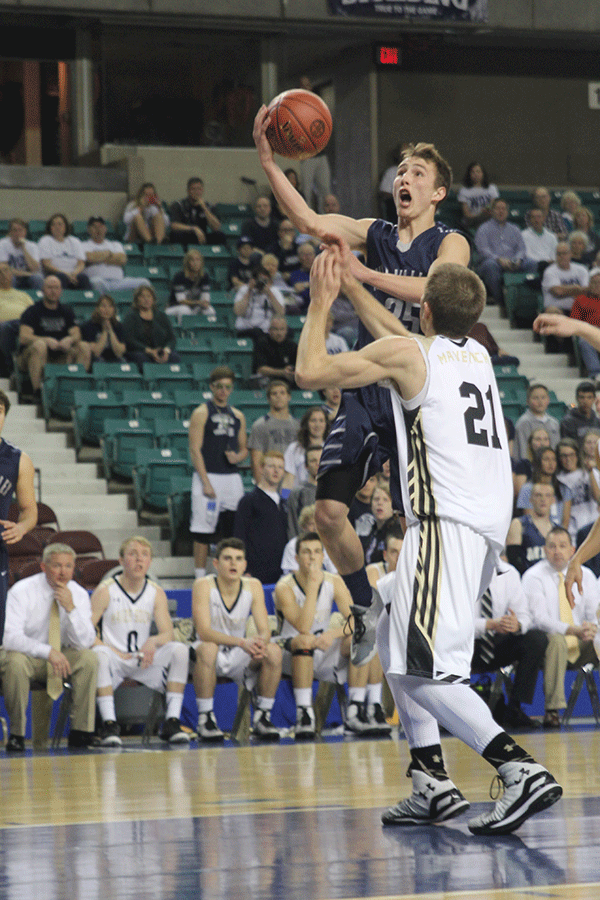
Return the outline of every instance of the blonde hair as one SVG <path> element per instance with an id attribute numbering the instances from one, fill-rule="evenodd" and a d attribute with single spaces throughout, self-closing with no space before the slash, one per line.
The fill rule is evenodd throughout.
<path id="1" fill-rule="evenodd" d="M 149 549 L 151 555 L 152 557 L 152 546 L 149 541 L 145 537 L 138 535 L 134 535 L 124 540 L 121 545 L 119 549 L 119 558 L 123 558 L 129 544 L 136 542 Z"/>
<path id="2" fill-rule="evenodd" d="M 304 507 L 301 512 L 299 517 L 298 524 L 303 532 L 306 528 L 307 524 L 314 519 L 316 506 L 315 504 L 311 504 Z"/>

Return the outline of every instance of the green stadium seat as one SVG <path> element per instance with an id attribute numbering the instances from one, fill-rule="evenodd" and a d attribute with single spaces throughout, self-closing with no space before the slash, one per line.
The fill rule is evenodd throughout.
<path id="1" fill-rule="evenodd" d="M 191 513 L 191 480 L 190 476 L 170 475 L 167 499 L 167 509 L 169 521 L 169 528 L 172 556 L 176 555 L 178 548 L 178 541 L 184 538 L 185 543 L 189 544 L 189 526 Z M 186 548 L 187 555 L 191 554 L 191 545 Z M 187 542 L 184 537 L 188 537 Z"/>
<path id="2" fill-rule="evenodd" d="M 124 390 L 122 397 L 123 402 L 127 409 L 129 417 L 140 419 L 161 417 L 167 419 L 176 419 L 178 411 L 172 393 L 160 391 L 136 390 Z"/>
<path id="3" fill-rule="evenodd" d="M 123 402 L 115 393 L 108 391 L 75 391 L 73 414 L 75 447 L 78 451 L 84 442 L 89 444 L 98 445 L 104 430 L 104 422 L 110 418 L 124 418 L 127 414 L 127 408 Z"/>
<path id="4" fill-rule="evenodd" d="M 95 362 L 92 369 L 96 382 L 96 389 L 111 390 L 121 397 L 124 390 L 133 390 L 137 389 L 142 390 L 144 382 L 138 368 L 134 363 L 120 362 Z"/>
<path id="5" fill-rule="evenodd" d="M 201 404 L 212 396 L 208 390 L 204 392 L 198 389 L 191 390 L 181 389 L 176 389 L 173 393 L 175 404 L 179 412 L 179 421 L 189 420 L 194 410 Z"/>
<path id="6" fill-rule="evenodd" d="M 506 273 L 505 278 L 505 303 L 508 317 L 512 327 L 529 327 L 536 316 L 542 305 L 542 297 L 539 277 L 533 274 L 519 273 Z"/>
<path id="7" fill-rule="evenodd" d="M 243 221 L 251 216 L 252 216 L 252 207 L 248 204 L 235 204 L 217 203 L 214 208 L 215 214 L 221 221 L 221 222 L 232 219 L 236 219 Z"/>
<path id="8" fill-rule="evenodd" d="M 144 260 L 147 265 L 159 265 L 164 266 L 171 265 L 175 259 L 178 263 L 181 270 L 181 263 L 186 252 L 186 247 L 180 244 L 163 244 L 159 245 L 151 244 L 145 244 L 143 252 L 144 254 Z M 202 252 L 203 248 L 199 248 Z"/>
<path id="9" fill-rule="evenodd" d="M 45 234 L 46 226 L 46 220 L 31 219 L 28 223 L 28 236 L 30 240 L 37 241 Z"/>
<path id="10" fill-rule="evenodd" d="M 92 374 L 87 373 L 83 365 L 77 364 L 46 364 L 44 371 L 44 377 L 41 389 L 44 417 L 47 423 L 52 413 L 61 419 L 70 419 L 75 400 L 75 390 L 93 390 L 95 386 L 95 380 Z"/>
<path id="11" fill-rule="evenodd" d="M 181 458 L 189 461 L 189 419 L 186 419 L 173 422 L 158 420 L 154 422 L 154 434 L 156 446 L 160 449 L 165 448 L 169 448 L 177 450 Z"/>
<path id="12" fill-rule="evenodd" d="M 133 472 L 134 495 L 137 511 L 141 510 L 145 504 L 157 510 L 166 510 L 170 486 L 170 478 L 175 475 L 186 476 L 191 479 L 192 469 L 191 464 L 180 457 L 177 451 L 167 448 L 150 450 L 137 450 Z"/>
<path id="13" fill-rule="evenodd" d="M 510 419 L 515 424 L 521 415 L 525 412 L 526 408 L 524 404 L 513 402 L 508 402 L 506 403 L 502 403 L 502 408 L 504 416 Z"/>
<path id="14" fill-rule="evenodd" d="M 188 316 L 183 316 L 181 324 L 173 326 L 175 333 L 178 337 L 188 338 L 199 340 L 208 343 L 212 336 L 231 336 L 228 323 L 225 316 L 206 316 L 202 314 Z"/>
<path id="15" fill-rule="evenodd" d="M 127 256 L 127 263 L 134 265 L 143 265 L 144 259 L 143 251 L 136 243 L 123 243 L 123 249 Z"/>
<path id="16" fill-rule="evenodd" d="M 214 360 L 207 360 L 200 362 L 196 362 L 191 366 L 195 384 L 200 390 L 208 390 L 209 388 L 210 375 L 216 366 Z"/>
<path id="17" fill-rule="evenodd" d="M 208 338 L 203 335 L 203 340 L 196 338 L 177 338 L 175 348 L 183 363 L 192 368 L 195 363 L 208 363 L 212 364 L 213 368 L 218 364 L 218 359 L 212 347 L 212 342 L 208 344 Z M 207 340 L 206 344 L 204 338 Z"/>
<path id="18" fill-rule="evenodd" d="M 244 378 L 248 378 L 252 374 L 253 351 L 253 341 L 249 338 L 222 337 L 212 336 L 211 343 L 215 356 L 222 364 L 230 366 L 237 374 Z"/>
<path id="19" fill-rule="evenodd" d="M 185 363 L 177 364 L 143 363 L 143 380 L 146 387 L 151 391 L 167 392 L 171 393 L 175 388 L 186 388 L 193 389 L 195 386 L 195 380 L 189 368 Z"/>
<path id="20" fill-rule="evenodd" d="M 133 264 L 128 261 L 124 269 L 125 275 L 129 277 L 143 278 L 147 278 L 155 289 L 168 290 L 170 283 L 170 279 L 166 269 L 162 265 L 152 264 Z"/>
<path id="21" fill-rule="evenodd" d="M 134 419 L 106 419 L 104 423 L 104 430 L 101 440 L 102 454 L 105 478 L 109 479 L 113 474 L 132 479 L 133 468 L 135 464 L 135 454 L 138 449 L 154 449 L 154 434 L 153 429 L 147 421 Z"/>

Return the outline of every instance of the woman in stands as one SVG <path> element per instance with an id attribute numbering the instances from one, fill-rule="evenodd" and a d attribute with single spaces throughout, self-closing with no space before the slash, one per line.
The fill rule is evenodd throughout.
<path id="1" fill-rule="evenodd" d="M 571 517 L 572 500 L 573 496 L 569 487 L 559 481 L 557 476 L 558 464 L 556 452 L 551 447 L 546 447 L 536 452 L 532 466 L 532 480 L 525 483 L 519 494 L 516 505 L 521 514 L 532 514 L 532 509 L 530 500 L 533 485 L 538 483 L 551 485 L 555 493 L 555 501 L 550 510 L 550 517 L 555 524 L 568 528 Z"/>
<path id="2" fill-rule="evenodd" d="M 156 295 L 152 287 L 142 286 L 134 291 L 132 307 L 122 323 L 128 359 L 137 364 L 142 372 L 144 362 L 168 363 L 180 363 L 180 358 L 174 349 L 176 340 L 169 316 L 158 308 Z"/>
<path id="3" fill-rule="evenodd" d="M 205 270 L 204 259 L 199 249 L 188 249 L 183 258 L 183 268 L 173 277 L 168 307 L 166 311 L 167 315 L 177 317 L 177 322 L 181 325 L 182 317 L 202 313 L 207 316 L 215 316 L 215 311 L 210 302 L 210 279 Z"/>
<path id="4" fill-rule="evenodd" d="M 46 224 L 45 233 L 38 242 L 39 255 L 45 275 L 54 275 L 59 278 L 64 289 L 71 289 L 90 290 L 92 287 L 88 277 L 83 271 L 85 264 L 85 254 L 80 240 L 71 234 L 71 226 L 65 215 L 60 213 L 52 215 Z"/>
<path id="5" fill-rule="evenodd" d="M 586 261 L 586 265 L 592 265 L 600 248 L 600 237 L 594 229 L 594 217 L 592 211 L 588 208 L 584 206 L 578 206 L 573 215 L 574 225 L 574 230 L 580 231 L 584 233 L 588 239 L 589 245 Z"/>
<path id="6" fill-rule="evenodd" d="M 313 406 L 306 411 L 301 419 L 297 439 L 288 446 L 284 455 L 285 474 L 282 486 L 291 489 L 307 480 L 308 474 L 305 463 L 305 454 L 308 447 L 322 446 L 328 433 L 330 424 L 321 406 Z"/>
<path id="7" fill-rule="evenodd" d="M 81 325 L 82 340 L 87 342 L 90 346 L 93 361 L 100 360 L 106 362 L 117 362 L 122 360 L 126 351 L 123 326 L 117 317 L 116 305 L 112 297 L 107 294 L 101 294 L 89 320 Z"/>
<path id="8" fill-rule="evenodd" d="M 123 220 L 126 227 L 125 241 L 139 243 L 155 243 L 159 245 L 165 240 L 170 223 L 169 217 L 163 208 L 153 183 L 143 183 L 135 199 L 128 203 L 123 216 Z"/>
<path id="9" fill-rule="evenodd" d="M 580 449 L 576 441 L 571 438 L 564 438 L 559 441 L 556 449 L 559 465 L 557 476 L 560 483 L 568 487 L 572 493 L 571 520 L 570 530 L 575 538 L 580 529 L 593 523 L 598 516 L 598 506 L 592 494 L 591 483 L 591 474 L 582 464 Z"/>
<path id="10" fill-rule="evenodd" d="M 390 490 L 388 484 L 384 482 L 380 482 L 373 492 L 371 500 L 371 511 L 374 521 L 371 531 L 366 535 L 360 537 L 365 553 L 365 561 L 367 565 L 382 561 L 386 538 L 389 528 L 397 526 L 398 520 L 393 511 Z"/>
<path id="11" fill-rule="evenodd" d="M 486 171 L 480 163 L 473 161 L 468 166 L 463 179 L 463 184 L 459 190 L 457 198 L 462 208 L 464 226 L 468 229 L 474 229 L 491 217 L 491 205 L 494 199 L 500 196 L 497 186 L 489 183 L 489 179 Z"/>

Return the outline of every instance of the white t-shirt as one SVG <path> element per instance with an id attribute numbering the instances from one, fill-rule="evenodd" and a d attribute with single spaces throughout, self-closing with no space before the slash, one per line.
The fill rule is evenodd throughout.
<path id="1" fill-rule="evenodd" d="M 21 247 L 16 247 L 8 236 L 0 240 L 0 262 L 8 262 L 11 268 L 22 271 L 28 271 L 28 266 Z M 39 261 L 38 247 L 33 241 L 25 240 L 25 247 L 28 253 L 35 261 Z"/>
<path id="2" fill-rule="evenodd" d="M 528 258 L 538 262 L 544 262 L 556 259 L 556 248 L 558 241 L 556 235 L 546 228 L 543 228 L 542 234 L 538 234 L 533 228 L 529 227 L 522 230 L 523 237 L 526 249 L 526 253 Z"/>
<path id="3" fill-rule="evenodd" d="M 111 279 L 122 279 L 124 275 L 124 271 L 122 267 L 103 263 L 94 263 L 86 265 L 86 274 L 94 278 Z M 108 251 L 114 254 L 120 254 L 125 252 L 121 242 L 105 240 L 99 244 L 91 239 L 82 243 L 82 248 L 85 254 L 103 251 Z"/>
<path id="4" fill-rule="evenodd" d="M 66 236 L 63 241 L 58 241 L 50 235 L 44 235 L 38 242 L 39 259 L 43 260 L 48 259 L 54 267 L 63 272 L 72 272 L 80 260 L 85 262 L 85 256 L 81 241 L 73 235 Z"/>
<path id="5" fill-rule="evenodd" d="M 562 285 L 578 285 L 583 288 L 587 288 L 589 281 L 589 273 L 587 268 L 579 263 L 571 262 L 568 269 L 561 269 L 556 262 L 547 267 L 542 278 L 542 288 L 544 307 L 555 306 L 569 312 L 574 302 L 574 296 L 556 297 L 550 292 L 550 288 Z"/>
<path id="6" fill-rule="evenodd" d="M 499 197 L 499 192 L 496 185 L 491 184 L 486 187 L 477 186 L 469 187 L 461 187 L 458 193 L 457 198 L 460 203 L 467 203 L 470 212 L 476 214 L 486 207 L 488 207 L 494 199 Z"/>

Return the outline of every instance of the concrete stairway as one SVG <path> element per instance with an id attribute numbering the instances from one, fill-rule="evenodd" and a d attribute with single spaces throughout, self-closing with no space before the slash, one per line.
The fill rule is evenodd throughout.
<path id="1" fill-rule="evenodd" d="M 2 436 L 28 453 L 40 474 L 41 500 L 54 509 L 62 530 L 88 530 L 94 532 L 102 542 L 106 557 L 116 559 L 121 542 L 133 533 L 141 534 L 152 542 L 155 558 L 151 569 L 165 587 L 190 586 L 193 579 L 193 561 L 188 558 L 174 558 L 170 556 L 170 542 L 162 539 L 160 525 L 139 525 L 136 511 L 130 507 L 129 495 L 125 493 L 108 493 L 106 480 L 99 476 L 99 468 L 96 462 L 77 462 L 74 448 L 69 445 L 69 431 L 47 431 L 43 418 L 39 417 L 36 405 L 19 405 L 17 395 L 9 390 L 7 381 L 0 380 L 0 388 L 8 394 L 11 405 Z"/>

